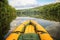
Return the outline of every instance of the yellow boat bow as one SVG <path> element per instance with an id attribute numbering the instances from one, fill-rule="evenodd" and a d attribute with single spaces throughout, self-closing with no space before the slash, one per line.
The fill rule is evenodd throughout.
<path id="1" fill-rule="evenodd" d="M 21 24 L 14 30 L 12 32 L 6 39 L 7 40 L 53 40 L 53 39 L 47 31 L 39 24 L 33 20 L 28 20 L 26 21 Z"/>

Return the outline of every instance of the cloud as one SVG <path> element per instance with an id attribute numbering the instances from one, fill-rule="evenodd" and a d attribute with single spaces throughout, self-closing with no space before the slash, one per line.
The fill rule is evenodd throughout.
<path id="1" fill-rule="evenodd" d="M 44 0 L 8 0 L 9 4 L 17 9 L 26 9 L 35 7 L 40 6 L 46 5 L 47 4 L 54 3 L 56 1 L 56 2 L 60 0 L 50 0 L 51 1 L 47 0 L 46 1 Z"/>
<path id="2" fill-rule="evenodd" d="M 56 0 L 56 2 L 60 2 L 60 0 Z"/>
<path id="3" fill-rule="evenodd" d="M 38 4 L 36 0 L 9 0 L 9 4 L 14 7 L 17 8 L 21 8 L 22 9 L 32 7 L 36 6 Z"/>

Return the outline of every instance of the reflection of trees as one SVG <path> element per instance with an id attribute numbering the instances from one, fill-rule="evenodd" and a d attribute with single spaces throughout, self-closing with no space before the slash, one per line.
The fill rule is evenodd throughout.
<path id="1" fill-rule="evenodd" d="M 45 6 L 36 7 L 37 8 L 29 9 L 29 10 L 17 10 L 17 12 L 19 11 L 19 12 L 22 12 L 22 15 L 24 14 L 24 15 L 26 15 L 26 16 L 33 16 L 33 17 L 37 17 L 37 18 L 43 18 L 43 19 L 54 20 L 54 21 L 60 21 L 60 3 L 55 3 L 55 4 L 45 5 Z M 18 14 L 18 13 L 17 14 Z M 21 13 L 20 14 L 21 14 Z"/>
<path id="2" fill-rule="evenodd" d="M 58 24 L 55 24 L 49 27 L 46 27 L 46 29 L 54 39 L 55 40 L 60 40 L 60 23 L 56 23 Z"/>

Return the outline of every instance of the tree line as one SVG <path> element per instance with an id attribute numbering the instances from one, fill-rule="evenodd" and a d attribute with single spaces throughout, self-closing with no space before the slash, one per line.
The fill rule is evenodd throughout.
<path id="1" fill-rule="evenodd" d="M 0 0 L 0 40 L 4 40 L 4 36 L 7 34 L 10 29 L 10 23 L 16 16 L 16 12 L 15 8 L 11 7 L 8 3 L 8 0 Z"/>
<path id="2" fill-rule="evenodd" d="M 60 3 L 58 2 L 59 3 L 55 3 L 42 6 L 30 9 L 18 10 L 17 11 L 17 16 L 27 16 L 39 18 L 45 19 L 49 20 L 58 21 L 60 22 Z"/>

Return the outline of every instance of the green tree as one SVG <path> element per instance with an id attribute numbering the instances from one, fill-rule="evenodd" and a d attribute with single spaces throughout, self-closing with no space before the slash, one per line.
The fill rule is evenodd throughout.
<path id="1" fill-rule="evenodd" d="M 16 12 L 14 8 L 12 8 L 9 4 L 8 6 L 7 0 L 1 0 L 0 3 L 0 40 L 3 40 L 4 36 L 6 35 L 10 28 L 10 23 L 16 16 Z"/>

